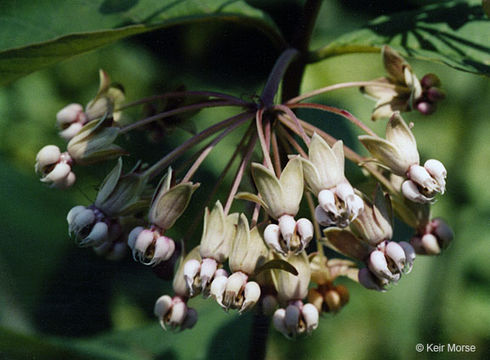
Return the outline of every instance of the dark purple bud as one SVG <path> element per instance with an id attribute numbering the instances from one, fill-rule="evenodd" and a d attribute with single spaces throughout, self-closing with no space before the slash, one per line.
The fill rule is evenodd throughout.
<path id="1" fill-rule="evenodd" d="M 452 230 L 447 224 L 445 221 L 440 218 L 436 218 L 432 220 L 431 224 L 433 228 L 432 233 L 436 236 L 439 241 L 439 244 L 443 249 L 447 247 L 452 241 L 454 237 L 454 234 Z"/>
<path id="2" fill-rule="evenodd" d="M 442 84 L 441 83 L 438 77 L 434 74 L 426 74 L 421 80 L 421 84 L 423 88 L 438 87 Z"/>
<path id="3" fill-rule="evenodd" d="M 445 94 L 439 89 L 435 87 L 431 87 L 426 91 L 426 95 L 429 101 L 430 100 L 432 102 L 436 102 L 444 99 L 445 98 Z"/>

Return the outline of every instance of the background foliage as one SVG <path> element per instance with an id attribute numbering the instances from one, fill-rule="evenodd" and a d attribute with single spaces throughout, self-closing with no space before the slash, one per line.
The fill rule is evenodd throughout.
<path id="1" fill-rule="evenodd" d="M 46 143 L 62 144 L 53 123 L 56 112 L 68 102 L 88 102 L 98 89 L 97 69 L 106 69 L 116 81 L 123 82 L 129 100 L 185 85 L 190 89 L 225 91 L 247 97 L 259 92 L 284 40 L 290 38 L 302 2 L 292 1 L 167 1 L 168 10 L 162 9 L 159 0 L 4 2 L 0 5 L 2 35 L 0 44 L 0 84 L 9 84 L 0 89 L 0 321 L 0 359 L 164 359 L 246 358 L 246 351 L 238 351 L 247 341 L 252 321 L 251 315 L 226 314 L 212 301 L 192 300 L 199 313 L 199 322 L 193 330 L 175 334 L 162 331 L 151 313 L 155 299 L 170 290 L 168 285 L 154 276 L 151 271 L 128 258 L 119 265 L 97 258 L 90 250 L 77 248 L 67 235 L 66 212 L 75 204 L 89 204 L 107 166 L 79 175 L 85 180 L 70 191 L 61 192 L 42 187 L 33 171 L 35 153 Z M 405 359 L 417 356 L 431 358 L 431 354 L 415 352 L 415 343 L 476 344 L 478 351 L 464 358 L 488 358 L 490 346 L 490 288 L 489 241 L 490 193 L 488 189 L 490 85 L 488 78 L 409 58 L 418 76 L 432 71 L 441 78 L 447 97 L 435 114 L 427 118 L 411 112 L 405 118 L 415 123 L 414 131 L 423 158 L 439 158 L 448 168 L 448 193 L 434 206 L 434 215 L 446 218 L 457 234 L 454 243 L 440 258 L 417 258 L 413 272 L 386 294 L 368 291 L 346 280 L 352 301 L 336 316 L 324 316 L 313 336 L 292 343 L 271 330 L 267 351 L 267 359 Z M 312 49 L 331 44 L 313 55 L 327 59 L 307 67 L 302 87 L 304 91 L 338 82 L 370 79 L 384 75 L 379 54 L 369 53 L 386 41 L 416 58 L 431 58 L 466 71 L 488 73 L 488 23 L 474 1 L 459 3 L 458 17 L 438 17 L 418 10 L 423 1 L 413 0 L 394 5 L 388 1 L 349 1 L 326 1 L 322 7 L 312 41 Z M 369 120 L 373 103 L 353 88 L 318 97 L 319 102 L 346 108 L 361 119 Z M 362 151 L 353 140 L 358 131 L 337 118 L 304 111 L 302 115 Z M 231 139 L 207 160 L 207 166 L 197 176 L 203 183 L 202 194 L 227 159 L 219 155 L 232 148 L 236 139 Z M 178 129 L 163 142 L 149 145 L 137 154 L 147 161 L 153 161 L 187 136 Z M 402 27 L 404 23 L 381 18 L 370 24 L 385 23 L 384 27 L 361 26 L 380 15 L 403 11 L 417 14 L 416 30 Z M 230 114 L 227 110 L 205 110 L 195 120 L 197 128 Z M 56 62 L 131 34 L 144 33 L 48 67 Z M 173 235 L 178 239 L 197 215 L 192 213 L 178 223 Z M 367 54 L 333 56 L 347 44 Z M 405 239 L 411 234 L 401 226 L 397 236 Z M 16 78 L 41 68 L 45 69 L 12 83 Z M 437 358 L 457 358 L 457 354 L 442 353 Z M 38 46 L 18 47 L 38 41 L 46 42 Z M 382 134 L 384 122 L 373 125 Z M 73 32 L 91 34 L 62 36 Z M 193 200 L 199 205 L 206 196 Z M 139 144 L 140 134 L 131 140 Z M 209 16 L 218 21 L 202 21 Z M 409 19 L 406 14 L 394 19 Z"/>

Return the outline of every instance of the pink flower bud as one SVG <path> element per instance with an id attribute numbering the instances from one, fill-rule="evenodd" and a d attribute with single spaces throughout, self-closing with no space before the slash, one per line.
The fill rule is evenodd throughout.
<path id="1" fill-rule="evenodd" d="M 436 237 L 432 234 L 426 234 L 421 237 L 421 244 L 426 253 L 430 255 L 435 255 L 440 254 L 441 250 Z"/>
<path id="2" fill-rule="evenodd" d="M 71 124 L 77 122 L 83 123 L 86 122 L 86 115 L 84 114 L 82 105 L 74 103 L 66 106 L 58 112 L 56 116 L 58 128 L 64 129 Z"/>

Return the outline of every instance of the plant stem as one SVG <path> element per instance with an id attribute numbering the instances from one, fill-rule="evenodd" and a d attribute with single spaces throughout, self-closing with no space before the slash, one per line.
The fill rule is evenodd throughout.
<path id="1" fill-rule="evenodd" d="M 305 68 L 307 61 L 309 45 L 314 27 L 322 2 L 322 0 L 306 0 L 301 17 L 296 30 L 294 38 L 292 39 L 291 46 L 299 50 L 300 55 L 294 63 L 293 62 L 287 71 L 282 87 L 282 99 L 283 101 L 292 97 L 296 96 L 299 92 Z"/>
<path id="2" fill-rule="evenodd" d="M 249 139 L 254 129 L 254 123 L 251 123 L 236 148 L 226 165 L 216 181 L 211 192 L 209 194 L 204 202 L 205 206 L 209 206 L 211 201 L 215 196 L 238 155 L 239 155 L 247 139 Z M 186 233 L 183 238 L 186 239 L 190 239 L 198 228 L 199 224 L 202 220 L 201 216 L 196 216 L 191 224 L 190 223 L 189 229 Z"/>
<path id="3" fill-rule="evenodd" d="M 269 151 L 263 130 L 263 124 L 262 122 L 264 109 L 259 109 L 256 113 L 256 128 L 260 143 L 262 151 L 265 164 L 270 170 L 274 171 Z"/>
<path id="4" fill-rule="evenodd" d="M 317 109 L 328 112 L 337 114 L 347 119 L 355 125 L 371 136 L 378 137 L 376 133 L 375 133 L 367 126 L 363 122 L 347 111 L 345 110 L 325 105 L 313 103 L 304 103 L 300 104 L 293 104 L 287 105 L 291 108 L 304 108 Z"/>
<path id="5" fill-rule="evenodd" d="M 307 59 L 307 63 L 314 63 L 328 58 L 347 54 L 358 53 L 379 53 L 381 50 L 381 48 L 367 45 L 347 45 L 339 46 L 334 42 L 330 44 L 309 53 Z"/>
<path id="6" fill-rule="evenodd" d="M 224 210 L 225 215 L 227 215 L 231 207 L 231 205 L 237 192 L 247 166 L 250 161 L 257 139 L 257 135 L 253 135 L 249 141 L 246 152 L 238 169 L 233 183 L 225 205 Z"/>
<path id="7" fill-rule="evenodd" d="M 245 121 L 253 115 L 250 113 L 242 113 L 222 121 L 205 129 L 203 131 L 187 140 L 179 146 L 165 156 L 151 167 L 145 171 L 143 175 L 148 176 L 151 178 L 157 175 L 160 171 L 166 167 L 174 160 L 183 154 L 183 153 L 196 144 L 214 134 L 224 128 L 236 122 L 240 123 Z"/>
<path id="8" fill-rule="evenodd" d="M 275 108 L 284 112 L 294 121 L 304 142 L 308 147 L 310 143 L 310 141 L 309 137 L 306 134 L 299 120 L 294 113 L 289 107 L 282 105 L 276 105 Z"/>
<path id="9" fill-rule="evenodd" d="M 240 122 L 231 125 L 227 128 L 206 146 L 199 156 L 190 168 L 182 180 L 182 182 L 188 182 L 194 174 L 205 159 L 218 143 L 231 132 L 243 124 Z"/>
<path id="10" fill-rule="evenodd" d="M 403 90 L 403 88 L 399 86 L 393 84 L 376 81 L 358 81 L 356 82 L 352 82 L 340 83 L 321 88 L 295 97 L 288 100 L 285 104 L 292 104 L 297 103 L 304 100 L 330 91 L 347 88 L 367 86 L 372 86 L 383 87 L 396 90 Z"/>
<path id="11" fill-rule="evenodd" d="M 275 130 L 272 134 L 272 140 L 271 142 L 273 155 L 275 172 L 279 178 L 281 174 L 281 162 L 278 144 L 276 135 Z"/>
<path id="12" fill-rule="evenodd" d="M 171 110 L 140 120 L 134 123 L 121 128 L 120 130 L 120 134 L 126 133 L 134 129 L 148 124 L 154 121 L 160 120 L 174 115 L 190 111 L 203 109 L 204 108 L 224 106 L 235 106 L 237 105 L 229 101 L 221 101 L 213 100 L 211 101 L 202 103 L 194 104 Z"/>
<path id="13" fill-rule="evenodd" d="M 306 153 L 300 145 L 291 135 L 280 123 L 278 126 L 278 130 L 280 131 L 282 136 L 286 139 L 289 144 L 292 145 L 297 152 L 306 159 L 308 159 L 308 155 Z"/>
<path id="14" fill-rule="evenodd" d="M 250 341 L 248 356 L 248 359 L 253 360 L 261 360 L 265 359 L 266 355 L 266 346 L 270 323 L 270 319 L 262 313 L 262 309 L 260 308 L 254 312 L 253 322 L 252 325 Z"/>
<path id="15" fill-rule="evenodd" d="M 277 60 L 270 74 L 262 93 L 261 97 L 264 107 L 268 108 L 272 106 L 274 102 L 274 98 L 278 90 L 281 81 L 287 69 L 291 63 L 298 55 L 298 50 L 290 48 L 285 50 L 280 56 Z"/>

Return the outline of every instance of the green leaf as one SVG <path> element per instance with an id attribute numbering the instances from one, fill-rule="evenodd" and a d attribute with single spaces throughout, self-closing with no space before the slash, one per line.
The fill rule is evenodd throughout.
<path id="1" fill-rule="evenodd" d="M 381 50 L 382 45 L 388 44 L 399 51 L 402 55 L 446 64 L 456 69 L 473 73 L 490 75 L 490 48 L 488 40 L 490 36 L 490 20 L 484 15 L 480 0 L 470 0 L 465 2 L 457 1 L 444 2 L 428 6 L 417 10 L 398 13 L 393 15 L 379 17 L 361 29 L 346 34 L 326 46 L 311 54 L 310 61 L 314 62 L 323 59 L 348 53 L 365 52 L 377 52 Z"/>
<path id="2" fill-rule="evenodd" d="M 286 271 L 296 276 L 298 275 L 298 272 L 296 268 L 288 262 L 284 260 L 279 259 L 275 259 L 267 262 L 255 271 L 256 275 L 257 274 L 266 270 L 277 269 L 281 270 Z"/>
<path id="3" fill-rule="evenodd" d="M 0 86 L 28 74 L 74 56 L 109 44 L 129 36 L 177 25 L 200 22 L 215 21 L 233 22 L 256 28 L 264 33 L 277 45 L 283 45 L 284 41 L 273 21 L 263 12 L 250 6 L 244 1 L 214 0 L 179 0 L 162 2 L 157 0 L 127 0 L 123 1 L 103 0 L 76 0 L 72 1 L 54 0 L 46 0 L 21 2 L 10 0 L 5 0 L 0 3 L 0 26 L 5 36 L 0 36 Z"/>

